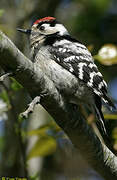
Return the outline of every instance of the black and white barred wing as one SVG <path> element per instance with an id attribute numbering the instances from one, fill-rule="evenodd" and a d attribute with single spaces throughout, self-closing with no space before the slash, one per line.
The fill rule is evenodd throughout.
<path id="1" fill-rule="evenodd" d="M 78 78 L 84 82 L 86 83 L 86 85 L 92 89 L 94 93 L 101 97 L 104 102 L 111 106 L 113 106 L 113 104 L 107 95 L 107 87 L 106 83 L 103 79 L 102 75 L 98 70 L 97 66 L 95 65 L 92 57 L 90 53 L 86 47 L 80 43 L 76 42 L 72 42 L 67 40 L 60 40 L 62 41 L 58 41 L 55 43 L 54 44 L 50 50 L 52 55 L 52 58 L 59 64 L 73 74 Z"/>

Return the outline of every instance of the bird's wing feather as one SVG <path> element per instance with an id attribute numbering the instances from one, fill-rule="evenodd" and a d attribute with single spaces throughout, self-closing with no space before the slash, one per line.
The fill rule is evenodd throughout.
<path id="1" fill-rule="evenodd" d="M 78 78 L 84 82 L 85 82 L 88 87 L 92 89 L 94 93 L 101 97 L 104 102 L 112 106 L 112 102 L 111 104 L 106 97 L 107 95 L 107 85 L 103 78 L 102 74 L 99 71 L 96 65 L 95 65 L 92 57 L 91 54 L 85 46 L 78 42 L 72 42 L 67 40 L 63 40 L 61 41 L 57 41 L 57 42 L 53 44 L 52 48 L 50 48 L 51 53 L 53 60 L 54 60 L 59 64 L 70 72 Z"/>

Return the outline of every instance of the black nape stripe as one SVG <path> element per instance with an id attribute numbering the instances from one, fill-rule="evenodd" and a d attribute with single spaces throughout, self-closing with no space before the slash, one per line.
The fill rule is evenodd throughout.
<path id="1" fill-rule="evenodd" d="M 82 44 L 82 43 L 69 35 L 65 35 L 61 36 L 60 37 L 59 32 L 54 33 L 56 34 L 46 35 L 46 39 L 44 43 L 46 45 L 51 45 L 55 43 L 56 41 L 67 40 L 73 42 L 79 43 Z"/>

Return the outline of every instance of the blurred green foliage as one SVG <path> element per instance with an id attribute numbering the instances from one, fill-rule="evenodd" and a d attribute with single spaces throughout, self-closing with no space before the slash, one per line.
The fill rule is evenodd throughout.
<path id="1" fill-rule="evenodd" d="M 32 149 L 30 151 L 27 156 L 27 160 L 28 160 L 34 157 L 45 156 L 52 154 L 56 151 L 57 143 L 56 145 L 56 140 L 54 139 L 55 138 L 47 135 L 45 135 L 42 137 L 43 136 L 39 137 L 39 138 L 36 142 Z"/>
<path id="2" fill-rule="evenodd" d="M 23 88 L 21 84 L 17 82 L 14 78 L 11 78 L 12 80 L 11 86 L 12 90 L 17 91 L 22 88 Z"/>
<path id="3" fill-rule="evenodd" d="M 10 103 L 8 94 L 6 90 L 4 90 L 0 93 L 0 97 L 4 100 L 2 101 L 6 102 L 7 105 L 10 106 Z"/>
<path id="4" fill-rule="evenodd" d="M 56 151 L 57 145 L 56 139 L 57 135 L 57 131 L 58 132 L 62 130 L 54 123 L 52 122 L 49 124 L 44 125 L 46 126 L 41 126 L 40 128 L 29 131 L 28 130 L 26 136 L 37 136 L 38 139 L 37 140 L 34 145 L 30 151 L 27 156 L 27 160 L 29 160 L 31 158 L 41 156 L 46 156 L 52 154 Z"/>
<path id="5" fill-rule="evenodd" d="M 0 17 L 4 14 L 4 10 L 2 9 L 0 9 Z"/>

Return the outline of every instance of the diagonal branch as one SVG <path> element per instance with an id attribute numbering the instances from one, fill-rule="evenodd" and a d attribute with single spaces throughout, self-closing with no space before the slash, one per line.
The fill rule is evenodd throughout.
<path id="1" fill-rule="evenodd" d="M 107 180 L 111 179 L 116 180 L 117 178 L 117 158 L 106 146 L 101 143 L 99 139 L 88 125 L 85 119 L 81 116 L 80 111 L 76 110 L 72 105 L 67 103 L 58 91 L 54 85 L 54 84 L 44 73 L 38 66 L 34 64 L 20 52 L 12 42 L 0 31 L 0 66 L 7 72 L 14 72 L 14 78 L 24 86 L 33 98 L 42 94 L 47 93 L 46 97 L 42 98 L 41 103 L 44 108 L 48 111 L 55 120 L 59 126 L 63 129 L 71 140 L 75 147 L 79 150 L 81 154 L 84 158 L 89 164 L 91 166 L 100 174 Z"/>

